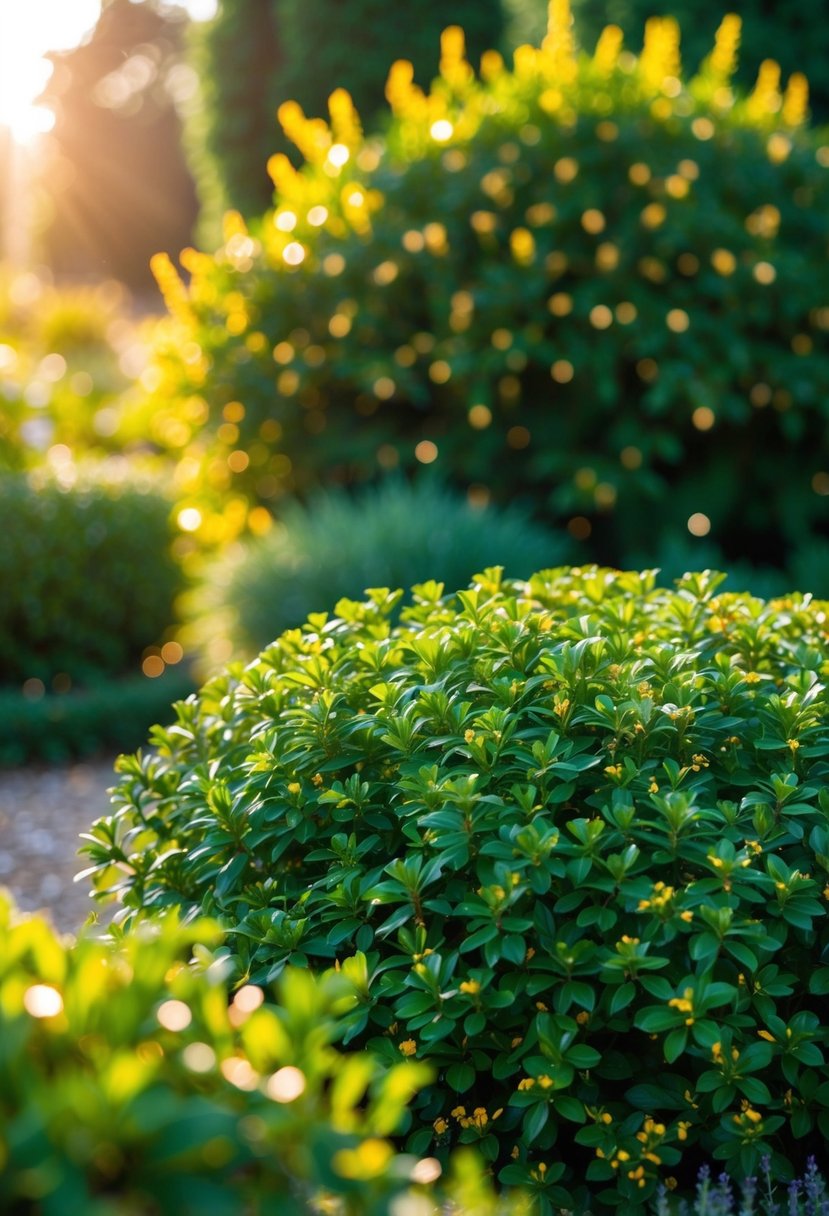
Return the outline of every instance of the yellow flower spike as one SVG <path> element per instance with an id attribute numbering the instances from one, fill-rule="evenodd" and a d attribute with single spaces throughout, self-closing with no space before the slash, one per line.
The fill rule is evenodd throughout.
<path id="1" fill-rule="evenodd" d="M 503 56 L 498 52 L 494 50 L 488 50 L 481 55 L 480 66 L 480 73 L 481 77 L 485 82 L 490 83 L 503 73 L 505 66 Z"/>
<path id="2" fill-rule="evenodd" d="M 276 153 L 269 158 L 267 164 L 267 171 L 274 185 L 276 193 L 280 196 L 287 198 L 295 197 L 300 180 L 300 175 L 285 153 Z"/>
<path id="3" fill-rule="evenodd" d="M 651 17 L 646 21 L 644 45 L 639 62 L 640 75 L 646 87 L 657 92 L 666 91 L 666 84 L 680 80 L 681 64 L 679 49 L 680 39 L 680 30 L 677 20 L 671 17 Z"/>
<path id="4" fill-rule="evenodd" d="M 474 74 L 470 64 L 466 61 L 465 35 L 463 30 L 460 26 L 454 25 L 445 29 L 441 35 L 440 42 L 441 52 L 439 69 L 441 75 L 451 87 L 455 88 L 468 82 L 473 78 Z"/>
<path id="5" fill-rule="evenodd" d="M 603 75 L 609 75 L 616 68 L 623 43 L 623 33 L 619 26 L 611 24 L 604 28 L 598 40 L 593 57 L 593 62 L 597 71 Z"/>
<path id="6" fill-rule="evenodd" d="M 330 131 L 323 119 L 307 119 L 301 107 L 296 101 L 290 100 L 279 105 L 277 116 L 285 135 L 298 149 L 308 163 L 319 163 L 324 160 L 330 146 Z"/>
<path id="7" fill-rule="evenodd" d="M 150 260 L 150 268 L 164 300 L 166 306 L 172 315 L 179 318 L 185 315 L 189 315 L 189 297 L 187 289 L 179 273 L 169 256 L 165 253 L 156 253 Z"/>
<path id="8" fill-rule="evenodd" d="M 740 44 L 742 21 L 737 14 L 726 14 L 715 35 L 715 45 L 706 65 L 708 72 L 718 83 L 727 84 L 733 76 L 738 64 L 738 53 Z"/>
<path id="9" fill-rule="evenodd" d="M 809 89 L 808 81 L 804 74 L 795 71 L 789 78 L 783 99 L 782 108 L 782 119 L 785 126 L 794 127 L 802 125 L 806 120 L 808 113 Z"/>
<path id="10" fill-rule="evenodd" d="M 547 31 L 542 43 L 542 51 L 547 58 L 552 71 L 551 76 L 560 84 L 566 84 L 572 81 L 577 73 L 576 51 L 573 30 L 573 19 L 570 0 L 548 0 L 548 11 Z"/>
<path id="11" fill-rule="evenodd" d="M 775 60 L 767 59 L 761 63 L 755 86 L 746 103 L 746 111 L 748 116 L 755 121 L 776 114 L 780 107 L 781 99 L 779 90 L 780 76 L 780 66 Z"/>
<path id="12" fill-rule="evenodd" d="M 406 60 L 397 60 L 391 65 L 385 88 L 386 97 L 395 116 L 404 117 L 408 116 L 423 103 L 424 97 L 422 90 L 414 84 L 414 71 L 412 63 Z"/>
<path id="13" fill-rule="evenodd" d="M 345 88 L 336 88 L 327 101 L 331 120 L 331 127 L 334 140 L 353 150 L 359 146 L 362 140 L 362 128 L 359 117 L 350 94 Z"/>

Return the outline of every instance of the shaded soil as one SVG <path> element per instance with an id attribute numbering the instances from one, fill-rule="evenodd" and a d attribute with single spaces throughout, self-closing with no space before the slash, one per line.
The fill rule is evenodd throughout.
<path id="1" fill-rule="evenodd" d="M 87 883 L 74 883 L 73 876 L 87 865 L 86 859 L 78 857 L 79 835 L 110 808 L 107 789 L 114 784 L 113 760 L 105 759 L 54 767 L 31 767 L 0 772 L 0 886 L 9 889 L 21 910 L 49 910 L 56 928 L 73 933 L 97 906 L 90 898 Z M 103 919 L 109 919 L 102 907 Z"/>

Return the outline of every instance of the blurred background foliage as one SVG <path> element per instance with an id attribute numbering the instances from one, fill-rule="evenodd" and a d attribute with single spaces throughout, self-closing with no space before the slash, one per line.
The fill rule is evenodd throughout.
<path id="1" fill-rule="evenodd" d="M 470 61 L 496 46 L 510 64 L 517 44 L 539 45 L 548 20 L 545 0 L 416 1 L 408 8 L 405 38 L 394 14 L 375 1 L 222 0 L 210 21 L 165 0 L 105 0 L 99 22 L 76 49 L 51 55 L 55 70 L 43 96 L 55 115 L 22 209 L 33 219 L 23 261 L 0 263 L 0 470 L 4 520 L 26 520 L 33 537 L 71 535 L 82 486 L 94 486 L 96 517 L 124 556 L 132 553 L 133 580 L 103 562 L 95 575 L 98 614 L 110 602 L 114 621 L 131 587 L 156 576 L 156 597 L 129 645 L 92 674 L 80 645 L 77 684 L 89 705 L 109 706 L 126 677 L 148 686 L 171 666 L 162 656 L 186 618 L 188 648 L 198 637 L 237 654 L 256 650 L 268 632 L 328 606 L 358 583 L 414 582 L 428 559 L 446 565 L 432 573 L 448 582 L 465 581 L 468 566 L 502 562 L 515 574 L 533 551 L 555 554 L 532 565 L 594 559 L 639 566 L 661 564 L 666 580 L 700 564 L 726 566 L 733 581 L 767 594 L 793 586 L 829 594 L 827 137 L 804 122 L 829 115 L 823 65 L 829 34 L 799 6 L 755 1 L 737 6 L 743 28 L 722 27 L 715 60 L 709 58 L 722 14 L 666 0 L 636 61 L 653 7 L 638 0 L 573 0 L 574 33 L 586 52 L 577 65 L 549 45 L 561 80 L 543 83 L 543 60 L 519 50 L 515 73 L 484 53 L 484 81 L 479 85 L 440 30 L 452 21 L 466 28 Z M 66 648 L 0 676 L 0 692 L 18 696 L 27 679 L 44 684 L 24 705 L 30 740 L 47 735 L 38 723 L 65 719 L 69 695 L 53 688 Z M 67 544 L 48 585 L 56 601 L 89 575 L 88 555 Z M 141 536 L 122 520 L 136 477 L 165 526 Z M 296 98 L 309 117 L 328 117 L 328 97 L 338 85 L 353 95 L 357 113 L 336 93 L 334 133 L 280 103 Z M 390 475 L 435 475 L 408 504 L 404 484 L 363 494 Z M 170 261 L 156 260 L 169 316 L 147 267 L 159 249 L 175 255 L 192 240 L 179 278 Z M 451 521 L 462 541 L 452 553 L 436 548 L 434 520 Z M 413 59 L 412 80 L 399 68 L 385 101 L 386 78 L 393 60 Z M 190 591 L 183 597 L 167 583 L 171 559 Z M 325 160 L 334 138 L 351 158 L 339 166 Z M 1 214 L 15 175 L 0 174 Z M 123 502 L 100 485 L 124 479 Z M 31 596 L 32 578 L 19 579 L 19 597 Z M 500 519 L 497 511 L 517 502 L 520 513 Z M 603 27 L 621 27 L 624 48 Z"/>

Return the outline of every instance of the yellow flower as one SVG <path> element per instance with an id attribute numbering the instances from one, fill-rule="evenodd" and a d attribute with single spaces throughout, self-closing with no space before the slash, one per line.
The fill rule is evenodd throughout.
<path id="1" fill-rule="evenodd" d="M 794 752 L 800 748 L 800 742 L 795 739 L 791 738 L 787 740 L 787 745 L 792 752 Z"/>
<path id="2" fill-rule="evenodd" d="M 477 980 L 463 981 L 459 986 L 459 991 L 464 994 L 470 995 L 474 995 L 480 992 L 480 984 Z"/>
<path id="3" fill-rule="evenodd" d="M 529 1077 L 524 1077 L 518 1084 L 517 1089 L 520 1091 L 526 1091 L 532 1089 L 535 1083 L 533 1078 Z"/>
<path id="4" fill-rule="evenodd" d="M 770 1042 L 774 1042 L 776 1041 L 773 1035 L 767 1030 L 763 1029 L 763 1030 L 758 1031 L 758 1036 Z"/>
<path id="5" fill-rule="evenodd" d="M 447 1131 L 449 1126 L 447 1122 L 444 1118 L 440 1117 L 433 1122 L 433 1127 L 437 1135 L 442 1135 Z"/>
<path id="6" fill-rule="evenodd" d="M 680 919 L 686 922 L 691 922 L 693 918 L 693 911 L 689 910 L 687 910 L 680 912 Z"/>
<path id="7" fill-rule="evenodd" d="M 466 1116 L 466 1111 L 464 1106 L 461 1105 L 457 1106 L 450 1112 L 451 1116 L 459 1120 L 460 1119 Z"/>
<path id="8" fill-rule="evenodd" d="M 402 1054 L 407 1057 L 410 1057 L 416 1054 L 417 1048 L 416 1040 L 408 1039 L 399 1044 L 399 1049 Z"/>
<path id="9" fill-rule="evenodd" d="M 623 770 L 622 766 L 619 764 L 606 766 L 603 771 L 607 775 L 614 778 L 618 778 L 622 776 Z"/>
<path id="10" fill-rule="evenodd" d="M 293 794 L 297 794 L 301 791 L 301 786 L 299 782 L 290 782 L 287 787 L 289 793 Z"/>
<path id="11" fill-rule="evenodd" d="M 470 728 L 465 730 L 464 734 L 464 738 L 467 743 L 471 743 L 475 738 L 475 734 L 474 730 Z"/>

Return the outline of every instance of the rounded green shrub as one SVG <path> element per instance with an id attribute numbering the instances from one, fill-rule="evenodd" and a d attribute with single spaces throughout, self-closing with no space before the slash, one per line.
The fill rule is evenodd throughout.
<path id="1" fill-rule="evenodd" d="M 332 93 L 330 126 L 285 103 L 279 117 L 307 161 L 298 172 L 282 154 L 271 158 L 275 205 L 249 227 L 229 214 L 223 244 L 213 255 L 185 251 L 186 286 L 163 256 L 154 264 L 172 312 L 158 330 L 146 422 L 153 440 L 180 459 L 180 485 L 205 517 L 196 539 L 227 537 L 230 521 L 213 519 L 227 498 L 279 508 L 279 496 L 325 484 L 372 480 L 387 468 L 429 466 L 449 481 L 502 503 L 521 498 L 579 539 L 586 558 L 624 567 L 647 539 L 647 564 L 657 564 L 678 541 L 707 536 L 723 564 L 737 558 L 789 570 L 798 548 L 826 532 L 829 301 L 821 274 L 829 238 L 829 148 L 803 124 L 807 86 L 796 74 L 781 93 L 777 69 L 766 60 L 750 95 L 732 88 L 740 19 L 726 18 L 698 75 L 682 81 L 677 24 L 668 18 L 650 21 L 640 57 L 622 49 L 618 28 L 607 28 L 591 57 L 573 50 L 566 0 L 556 0 L 543 48 L 519 47 L 510 69 L 495 52 L 483 56 L 480 77 L 465 60 L 460 30 L 444 34 L 440 76 L 427 94 L 416 87 L 404 61 L 393 66 L 387 88 L 392 114 L 381 138 L 364 138 L 347 93 Z"/>
<path id="2" fill-rule="evenodd" d="M 619 1204 L 637 1216 L 661 1177 L 690 1185 L 700 1164 L 712 1157 L 741 1179 L 768 1153 L 777 1177 L 788 1178 L 829 1134 L 829 1030 L 820 1018 L 829 986 L 829 738 L 827 605 L 799 596 L 769 602 L 717 590 L 721 575 L 687 574 L 671 592 L 654 586 L 654 576 L 590 568 L 541 572 L 526 582 L 504 582 L 497 567 L 478 575 L 469 589 L 445 598 L 438 583 L 421 584 L 395 625 L 389 619 L 401 594 L 379 590 L 285 633 L 248 667 L 235 666 L 176 708 L 176 725 L 153 732 L 153 754 L 122 759 L 112 815 L 96 822 L 87 845 L 94 885 L 132 910 L 200 909 L 220 918 L 239 981 L 268 982 L 287 966 L 338 967 L 352 980 L 355 1005 L 342 1019 L 344 1042 L 369 1047 L 390 1064 L 402 1057 L 429 1060 L 438 1077 L 414 1102 L 407 1147 L 439 1154 L 456 1143 L 476 1143 L 503 1183 L 521 1185 L 551 1206 Z"/>
<path id="3" fill-rule="evenodd" d="M 59 691 L 138 668 L 145 649 L 161 642 L 174 621 L 174 600 L 181 587 L 181 574 L 170 553 L 170 501 L 149 483 L 87 480 L 68 486 L 55 479 L 0 478 L 0 585 L 0 684 L 7 686 L 33 682 L 33 692 L 52 686 Z"/>
<path id="4" fill-rule="evenodd" d="M 244 655 L 252 657 L 285 629 L 302 624 L 311 613 L 321 611 L 344 597 L 358 597 L 367 586 L 409 587 L 431 576 L 449 586 L 466 585 L 475 572 L 493 564 L 503 564 L 513 576 L 527 576 L 532 570 L 561 563 L 572 551 L 572 541 L 553 535 L 517 509 L 476 508 L 459 496 L 425 480 L 413 486 L 394 479 L 353 498 L 342 491 L 315 496 L 307 507 L 295 502 L 285 507 L 276 526 L 264 537 L 228 552 L 203 571 L 190 605 L 193 648 L 213 663 Z"/>

